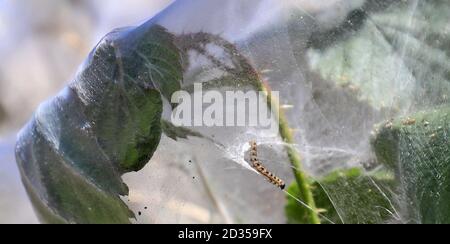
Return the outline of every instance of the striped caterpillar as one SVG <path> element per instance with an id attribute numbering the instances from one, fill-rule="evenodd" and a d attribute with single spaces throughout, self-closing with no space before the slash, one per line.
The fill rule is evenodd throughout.
<path id="1" fill-rule="evenodd" d="M 285 184 L 284 181 L 275 176 L 274 174 L 270 172 L 265 168 L 257 157 L 257 145 L 256 141 L 250 141 L 250 160 L 252 164 L 252 167 L 255 169 L 262 175 L 271 183 L 275 185 L 283 190 L 285 188 Z"/>

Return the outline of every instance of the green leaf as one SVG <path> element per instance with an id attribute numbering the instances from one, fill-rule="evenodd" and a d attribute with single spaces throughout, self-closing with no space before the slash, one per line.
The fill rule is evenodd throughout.
<path id="1" fill-rule="evenodd" d="M 181 84 L 183 77 L 182 52 L 175 44 L 175 37 L 164 28 L 158 25 L 154 25 L 152 20 L 142 25 L 129 31 L 125 30 L 123 34 L 119 33 L 114 44 L 119 60 L 119 71 L 126 85 L 132 86 L 136 84 L 144 89 L 149 88 L 157 88 L 165 98 L 170 101 L 173 93 L 180 90 Z"/>
<path id="2" fill-rule="evenodd" d="M 174 91 L 179 90 L 182 73 L 181 56 L 173 41 L 173 36 L 163 28 L 150 22 L 139 27 L 117 30 L 107 35 L 90 54 L 73 82 L 57 96 L 40 107 L 29 124 L 23 129 L 18 139 L 16 150 L 16 158 L 23 177 L 24 184 L 42 221 L 50 223 L 128 223 L 133 216 L 119 196 L 128 194 L 127 186 L 122 182 L 121 175 L 127 172 L 141 170 L 149 160 L 158 146 L 161 134 L 162 95 L 169 98 Z"/>
<path id="3" fill-rule="evenodd" d="M 367 224 L 376 223 L 383 223 L 389 220 L 395 212 L 389 198 L 389 190 L 393 183 L 393 179 L 387 175 L 383 174 L 369 175 L 365 175 L 360 168 L 353 168 L 352 169 L 335 171 L 324 177 L 318 181 L 312 183 L 313 193 L 316 203 L 317 208 L 322 211 L 322 223 L 330 223 L 323 216 L 335 223 L 358 224 L 363 223 Z M 294 199 L 289 197 L 285 209 L 289 224 L 302 224 L 306 223 L 305 215 L 308 210 Z M 299 190 L 297 185 L 294 181 L 288 188 L 288 192 L 293 195 L 299 194 Z"/>
<path id="4" fill-rule="evenodd" d="M 407 211 L 404 217 L 410 223 L 450 223 L 450 169 L 450 145 L 448 141 L 448 136 L 450 132 L 450 108 L 444 107 L 438 109 L 425 111 L 403 118 L 386 122 L 378 126 L 376 133 L 372 141 L 373 146 L 379 161 L 394 169 L 399 183 Z"/>
<path id="5" fill-rule="evenodd" d="M 230 75 L 202 82 L 202 91 L 219 90 L 224 90 L 225 88 L 229 88 L 239 90 L 258 90 L 261 85 L 256 85 L 257 81 L 251 79 L 247 79 L 247 77 L 242 77 Z M 194 84 L 192 83 L 181 88 L 188 93 L 194 93 Z"/>
<path id="6" fill-rule="evenodd" d="M 170 138 L 174 140 L 177 140 L 178 138 L 187 139 L 189 135 L 190 136 L 202 138 L 204 138 L 205 137 L 201 134 L 184 127 L 178 127 L 166 120 L 161 120 L 161 125 L 163 133 Z"/>
<path id="7" fill-rule="evenodd" d="M 312 43 L 315 47 L 308 51 L 311 68 L 319 73 L 323 78 L 332 80 L 343 86 L 351 86 L 353 90 L 357 90 L 361 99 L 367 100 L 376 108 L 410 109 L 412 104 L 416 107 L 425 107 L 449 102 L 450 86 L 450 39 L 446 31 L 450 26 L 448 21 L 450 9 L 448 1 L 441 0 L 437 1 L 393 1 L 381 7 L 369 1 L 362 10 L 355 10 L 344 24 L 338 28 L 322 35 L 320 39 L 316 38 Z M 324 44 L 320 40 L 331 40 L 337 41 Z"/>

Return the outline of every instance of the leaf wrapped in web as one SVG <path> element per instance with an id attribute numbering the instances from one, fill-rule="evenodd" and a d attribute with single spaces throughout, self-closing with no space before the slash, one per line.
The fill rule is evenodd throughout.
<path id="1" fill-rule="evenodd" d="M 19 135 L 16 151 L 16 158 L 23 177 L 23 181 L 42 222 L 57 223 L 128 223 L 133 216 L 119 196 L 128 194 L 128 190 L 121 178 L 121 174 L 142 169 L 151 157 L 159 143 L 161 132 L 162 95 L 169 99 L 173 92 L 179 90 L 183 72 L 180 52 L 173 42 L 174 37 L 162 27 L 149 22 L 136 28 L 127 28 L 114 31 L 103 38 L 90 54 L 73 81 L 57 96 L 39 107 L 33 118 Z"/>

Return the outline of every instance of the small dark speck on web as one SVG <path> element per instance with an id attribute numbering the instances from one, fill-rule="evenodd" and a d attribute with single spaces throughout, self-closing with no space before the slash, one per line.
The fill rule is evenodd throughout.
<path id="1" fill-rule="evenodd" d="M 195 179 L 195 177 L 191 177 L 194 179 Z"/>
<path id="2" fill-rule="evenodd" d="M 187 161 L 190 163 L 192 163 L 192 160 Z"/>
<path id="3" fill-rule="evenodd" d="M 149 208 L 145 207 L 143 208 L 146 210 Z"/>
<path id="4" fill-rule="evenodd" d="M 139 211 L 138 214 L 140 216 L 143 214 Z"/>

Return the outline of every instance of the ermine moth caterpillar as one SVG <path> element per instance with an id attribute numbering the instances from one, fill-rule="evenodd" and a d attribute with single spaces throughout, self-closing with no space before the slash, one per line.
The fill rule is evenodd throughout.
<path id="1" fill-rule="evenodd" d="M 250 158 L 251 166 L 267 179 L 269 182 L 275 185 L 283 190 L 285 188 L 285 184 L 284 181 L 279 178 L 272 173 L 267 170 L 258 159 L 257 154 L 257 145 L 256 141 L 250 141 Z"/>

